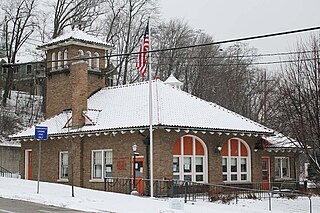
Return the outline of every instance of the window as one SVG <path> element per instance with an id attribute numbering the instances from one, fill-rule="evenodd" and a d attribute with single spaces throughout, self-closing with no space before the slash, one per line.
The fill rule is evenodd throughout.
<path id="1" fill-rule="evenodd" d="M 250 181 L 250 169 L 249 171 L 250 157 L 249 146 L 243 140 L 234 138 L 229 140 L 224 144 L 224 146 L 222 150 L 222 173 L 223 181 L 228 182 L 233 182 Z"/>
<path id="2" fill-rule="evenodd" d="M 91 56 L 92 58 L 91 53 L 90 51 L 87 51 L 88 63 L 88 68 L 91 69 L 92 69 L 92 61 Z"/>
<path id="3" fill-rule="evenodd" d="M 64 64 L 63 64 L 66 69 L 67 65 L 68 61 L 67 62 L 68 56 L 68 51 L 67 48 L 64 52 Z"/>
<path id="4" fill-rule="evenodd" d="M 78 52 L 79 56 L 84 56 L 84 54 L 83 50 L 79 49 Z"/>
<path id="5" fill-rule="evenodd" d="M 96 180 L 99 179 L 104 179 L 104 177 L 112 177 L 112 150 L 95 150 L 93 151 L 92 152 L 92 179 Z"/>
<path id="6" fill-rule="evenodd" d="M 59 179 L 68 179 L 68 152 L 66 151 L 62 152 L 60 152 L 59 159 Z"/>
<path id="7" fill-rule="evenodd" d="M 289 157 L 275 157 L 275 177 L 278 178 L 290 178 L 289 163 Z"/>
<path id="8" fill-rule="evenodd" d="M 174 145 L 173 150 L 173 179 L 198 182 L 203 182 L 207 181 L 207 166 L 206 158 L 207 160 L 206 153 L 207 153 L 205 144 L 197 138 L 193 136 L 185 136 L 178 139 Z"/>
<path id="9" fill-rule="evenodd" d="M 58 69 L 61 69 L 62 68 L 61 64 L 62 66 L 62 53 L 60 50 L 58 53 Z"/>
<path id="10" fill-rule="evenodd" d="M 29 63 L 26 67 L 26 74 L 29 75 L 31 74 L 32 70 L 32 65 L 30 64 Z"/>
<path id="11" fill-rule="evenodd" d="M 16 74 L 19 72 L 19 66 L 17 66 L 13 68 L 13 73 Z"/>
<path id="12" fill-rule="evenodd" d="M 94 59 L 93 69 L 94 69 L 98 71 L 99 71 L 99 62 L 100 64 L 99 59 L 99 53 L 95 52 L 94 55 L 95 58 Z"/>
<path id="13" fill-rule="evenodd" d="M 55 52 L 52 53 L 51 62 L 52 60 L 51 64 L 52 70 L 56 69 L 56 59 Z"/>

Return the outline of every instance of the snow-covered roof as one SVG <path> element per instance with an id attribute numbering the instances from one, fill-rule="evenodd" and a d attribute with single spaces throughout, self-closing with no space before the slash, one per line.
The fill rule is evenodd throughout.
<path id="1" fill-rule="evenodd" d="M 264 144 L 264 148 L 297 148 L 301 147 L 298 142 L 294 139 L 286 136 L 281 133 L 275 133 L 274 135 L 270 136 L 263 137 L 263 138 L 267 143 Z"/>
<path id="2" fill-rule="evenodd" d="M 153 81 L 153 125 L 157 128 L 177 128 L 218 132 L 264 134 L 273 134 L 273 130 L 270 129 L 251 120 L 211 102 L 205 101 L 190 94 L 172 87 L 159 80 Z M 148 110 L 149 106 L 148 101 L 148 82 L 138 83 L 114 87 L 107 87 L 102 89 L 88 99 L 88 110 L 85 114 L 86 119 L 92 120 L 92 125 L 86 125 L 80 128 L 75 129 L 71 128 L 65 128 L 66 124 L 71 119 L 71 111 L 66 111 L 61 113 L 39 124 L 42 126 L 48 126 L 48 134 L 54 136 L 65 134 L 74 133 L 79 134 L 87 132 L 98 132 L 135 129 L 147 129 L 149 125 Z M 17 139 L 27 137 L 33 137 L 34 133 L 34 127 L 33 127 L 10 137 Z"/>
<path id="3" fill-rule="evenodd" d="M 103 41 L 98 38 L 88 34 L 86 32 L 76 29 L 75 29 L 70 32 L 57 37 L 49 42 L 39 46 L 40 49 L 48 49 L 55 48 L 55 45 L 63 43 L 70 43 L 75 42 L 80 45 L 82 44 L 80 43 L 85 43 L 86 45 L 91 44 L 97 47 L 97 48 L 108 49 L 112 48 L 112 46 L 108 43 Z"/>
<path id="4" fill-rule="evenodd" d="M 168 84 L 174 87 L 178 88 L 184 84 L 176 78 L 173 74 L 171 74 L 164 83 Z"/>

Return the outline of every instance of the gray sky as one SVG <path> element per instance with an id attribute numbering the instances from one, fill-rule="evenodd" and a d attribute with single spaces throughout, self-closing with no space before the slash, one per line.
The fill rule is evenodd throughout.
<path id="1" fill-rule="evenodd" d="M 214 37 L 215 41 L 218 41 L 237 38 L 292 30 L 311 27 L 320 26 L 320 0 L 161 0 L 160 2 L 162 17 L 167 20 L 175 17 L 182 18 L 186 21 L 195 29 L 201 29 Z M 257 48 L 259 53 L 265 53 L 286 52 L 294 49 L 299 39 L 305 39 L 310 37 L 310 32 L 291 35 L 262 39 L 254 41 L 248 41 L 249 45 Z M 277 59 L 268 58 L 263 60 L 268 61 Z M 314 31 L 319 33 L 320 31 Z"/>

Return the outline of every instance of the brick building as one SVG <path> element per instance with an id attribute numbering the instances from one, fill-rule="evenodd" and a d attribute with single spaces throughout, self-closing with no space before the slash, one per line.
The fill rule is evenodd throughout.
<path id="1" fill-rule="evenodd" d="M 51 182 L 63 182 L 89 188 L 102 189 L 104 177 L 131 177 L 133 173 L 132 146 L 137 144 L 139 155 L 134 169 L 137 176 L 148 177 L 149 145 L 146 139 L 149 135 L 148 100 L 148 83 L 145 82 L 115 87 L 104 87 L 104 75 L 101 74 L 105 64 L 104 58 L 90 59 L 95 61 L 82 60 L 81 56 L 103 56 L 110 46 L 78 31 L 58 38 L 42 47 L 47 53 L 49 74 L 47 85 L 47 120 L 38 125 L 48 126 L 49 140 L 41 142 L 41 180 Z M 180 90 L 181 83 L 172 76 L 165 82 L 154 80 L 152 84 L 153 109 L 154 179 L 177 179 L 198 182 L 218 182 L 239 183 L 264 182 L 266 189 L 270 181 L 293 180 L 298 179 L 298 152 L 288 144 L 274 140 L 274 131 L 216 104 L 202 100 Z M 12 140 L 20 140 L 22 151 L 22 177 L 26 179 L 36 179 L 38 166 L 38 141 L 33 140 L 34 126 L 24 131 L 12 136 Z M 79 59 L 73 61 L 67 59 Z"/>

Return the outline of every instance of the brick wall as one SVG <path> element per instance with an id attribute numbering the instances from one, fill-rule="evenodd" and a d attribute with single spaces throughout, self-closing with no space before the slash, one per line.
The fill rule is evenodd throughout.
<path id="1" fill-rule="evenodd" d="M 70 144 L 71 138 L 67 139 L 59 139 L 45 141 L 42 145 L 42 171 L 41 179 L 45 181 L 56 182 L 58 178 L 58 160 L 59 152 L 69 150 L 69 185 L 71 181 L 71 159 L 74 158 L 74 184 L 88 188 L 99 189 L 103 189 L 103 183 L 99 182 L 95 182 L 91 180 L 92 150 L 112 149 L 113 157 L 113 177 L 130 177 L 132 173 L 132 168 L 131 164 L 133 155 L 132 148 L 133 143 L 138 145 L 138 151 L 140 156 L 146 156 L 146 149 L 143 143 L 144 136 L 137 132 L 132 134 L 128 133 L 124 134 L 118 133 L 114 135 L 110 133 L 107 135 L 101 134 L 97 137 L 94 133 L 91 137 L 86 136 L 73 138 L 73 148 Z M 168 132 L 164 130 L 154 131 L 154 179 L 172 179 L 173 145 L 177 139 L 187 134 L 183 131 L 178 132 L 174 131 Z M 256 152 L 253 150 L 255 142 L 260 138 L 243 136 L 245 137 L 240 137 L 247 142 L 250 147 L 251 161 L 251 174 L 252 182 L 261 182 L 262 175 L 261 168 L 261 156 L 269 156 L 271 160 L 271 181 L 274 181 L 274 157 L 290 156 L 290 171 L 292 179 L 297 176 L 293 173 L 299 171 L 292 168 L 296 160 L 296 169 L 298 167 L 297 153 L 289 152 L 269 152 L 260 150 Z M 221 154 L 215 151 L 216 145 L 221 145 L 234 136 L 220 135 L 214 134 L 190 133 L 190 135 L 195 135 L 204 141 L 207 147 L 208 153 L 208 182 L 222 182 Z M 33 160 L 32 162 L 34 179 L 36 179 L 37 157 L 37 151 L 38 143 L 35 141 L 22 142 L 22 150 L 28 148 L 32 148 L 33 152 Z M 73 157 L 70 153 L 75 153 Z M 143 168 L 146 169 L 146 164 Z"/>
<path id="2" fill-rule="evenodd" d="M 47 118 L 55 115 L 66 109 L 70 109 L 72 96 L 71 89 L 72 82 L 70 74 L 70 68 L 73 61 L 68 61 L 68 67 L 62 69 L 58 72 L 50 72 L 47 80 L 46 95 L 46 116 Z M 105 67 L 105 58 L 100 58 L 99 63 L 99 71 L 92 72 L 88 72 L 87 83 L 87 97 L 89 97 L 92 93 L 105 86 L 105 78 L 102 72 Z M 48 50 L 47 57 L 51 62 L 52 58 L 52 53 L 55 52 L 57 60 L 58 56 L 58 52 L 60 51 L 63 53 L 66 48 L 68 51 L 68 58 L 70 59 L 78 57 L 78 49 L 84 50 L 85 55 L 87 51 L 91 51 L 93 57 L 93 53 L 98 52 L 100 56 L 105 56 L 105 50 L 93 48 L 74 45 L 67 46 Z M 47 66 L 48 70 L 50 71 L 52 67 L 52 63 L 48 61 Z M 82 65 L 85 67 L 79 66 L 79 70 L 88 69 L 88 65 Z M 82 86 L 86 83 L 81 82 Z M 60 63 L 63 64 L 63 62 Z"/>

